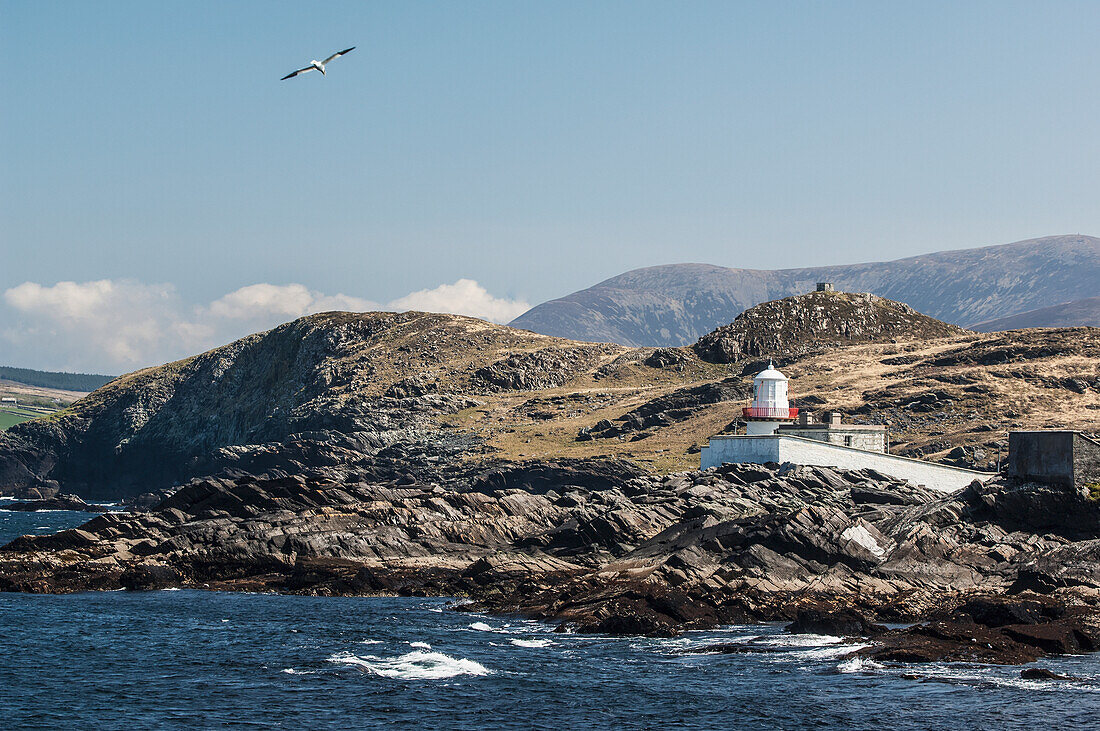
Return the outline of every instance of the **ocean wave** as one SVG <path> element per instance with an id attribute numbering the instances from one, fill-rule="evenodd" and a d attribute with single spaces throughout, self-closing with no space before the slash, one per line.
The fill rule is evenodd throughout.
<path id="1" fill-rule="evenodd" d="M 1091 693 L 1100 693 L 1100 679 L 1089 677 L 1073 677 L 1055 680 L 1037 680 L 1020 678 L 1019 669 L 1002 666 L 967 666 L 958 664 L 945 663 L 924 665 L 911 671 L 925 681 L 938 682 L 953 685 L 960 685 L 980 687 L 1000 687 L 1038 691 L 1053 691 L 1070 687 L 1080 691 Z"/>
<path id="2" fill-rule="evenodd" d="M 798 660 L 830 660 L 838 658 L 850 653 L 871 646 L 867 644 L 851 644 L 849 645 L 840 645 L 821 648 L 815 648 L 803 650 L 796 650 Z"/>
<path id="3" fill-rule="evenodd" d="M 838 636 L 814 634 L 791 634 L 785 635 L 762 636 L 755 644 L 771 647 L 782 648 L 817 647 L 840 644 L 844 639 Z"/>
<path id="4" fill-rule="evenodd" d="M 493 631 L 493 628 L 489 625 L 483 622 L 474 622 L 469 625 L 469 629 L 480 631 Z"/>
<path id="5" fill-rule="evenodd" d="M 280 672 L 284 674 L 295 675 L 308 675 L 315 674 L 317 671 L 304 670 L 300 670 L 293 668 L 283 668 Z"/>
<path id="6" fill-rule="evenodd" d="M 431 650 L 431 646 L 429 643 L 418 641 L 408 642 L 409 647 L 416 648 L 427 650 Z"/>
<path id="7" fill-rule="evenodd" d="M 375 656 L 357 656 L 350 653 L 339 653 L 326 659 L 330 662 L 358 667 L 369 673 L 388 678 L 416 680 L 428 680 L 445 679 L 463 675 L 482 676 L 488 675 L 492 672 L 480 663 L 464 658 L 454 658 L 439 652 L 417 650 L 394 658 L 383 658 Z"/>
<path id="8" fill-rule="evenodd" d="M 529 640 L 517 639 L 513 639 L 509 642 L 515 646 L 529 648 L 544 648 L 549 646 L 555 644 L 552 640 L 546 639 L 535 639 Z"/>
<path id="9" fill-rule="evenodd" d="M 867 673 L 883 669 L 885 666 L 868 658 L 856 657 L 837 664 L 837 671 L 842 674 Z"/>

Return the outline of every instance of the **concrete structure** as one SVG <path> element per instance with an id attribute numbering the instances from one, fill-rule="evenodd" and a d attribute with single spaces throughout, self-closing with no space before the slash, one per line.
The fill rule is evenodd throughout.
<path id="1" fill-rule="evenodd" d="M 1068 431 L 1044 431 L 1010 432 L 1007 471 L 1009 477 L 1021 480 L 1068 486 L 1078 486 L 1100 483 L 1100 443 L 1078 432 Z"/>
<path id="2" fill-rule="evenodd" d="M 993 478 L 996 474 L 962 469 L 893 455 L 841 446 L 807 438 L 777 434 L 761 436 L 713 436 L 701 451 L 701 467 L 705 469 L 727 463 L 789 463 L 857 470 L 869 468 L 881 473 L 946 493 L 962 489 L 975 480 L 984 481 Z"/>
<path id="3" fill-rule="evenodd" d="M 772 363 L 767 368 L 756 375 L 754 379 L 752 405 L 742 410 L 744 419 L 747 423 L 747 433 L 751 435 L 762 435 L 771 434 L 781 425 L 792 422 L 798 414 L 798 409 L 790 407 L 788 396 L 788 378 L 776 369 Z"/>
<path id="4" fill-rule="evenodd" d="M 779 435 L 800 437 L 841 446 L 882 453 L 886 452 L 886 434 L 885 427 L 881 425 L 868 425 L 842 424 L 841 414 L 837 412 L 825 412 L 819 421 L 814 421 L 808 412 L 800 412 L 796 422 L 779 426 L 775 432 Z"/>
<path id="5" fill-rule="evenodd" d="M 816 284 L 816 291 L 821 292 L 834 292 L 835 290 L 833 284 L 828 282 L 820 282 Z"/>
<path id="6" fill-rule="evenodd" d="M 17 399 L 12 397 L 4 397 L 0 399 L 0 405 L 7 406 L 17 406 Z"/>

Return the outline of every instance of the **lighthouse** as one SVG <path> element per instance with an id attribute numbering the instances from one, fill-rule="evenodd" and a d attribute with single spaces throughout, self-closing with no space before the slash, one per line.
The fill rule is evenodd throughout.
<path id="1" fill-rule="evenodd" d="M 788 398 L 788 378 L 776 369 L 770 362 L 768 367 L 754 377 L 752 406 L 743 408 L 743 416 L 747 423 L 747 435 L 772 435 L 779 426 L 793 422 L 798 414 L 798 408 L 791 408 Z"/>

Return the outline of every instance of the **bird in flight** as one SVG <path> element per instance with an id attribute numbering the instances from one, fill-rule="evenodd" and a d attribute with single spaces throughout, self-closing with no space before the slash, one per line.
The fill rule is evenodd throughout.
<path id="1" fill-rule="evenodd" d="M 319 70 L 324 76 L 326 65 L 343 55 L 344 55 L 355 49 L 355 47 L 351 47 L 333 54 L 322 61 L 312 60 L 308 66 L 297 70 L 279 80 L 285 80 L 313 70 Z"/>

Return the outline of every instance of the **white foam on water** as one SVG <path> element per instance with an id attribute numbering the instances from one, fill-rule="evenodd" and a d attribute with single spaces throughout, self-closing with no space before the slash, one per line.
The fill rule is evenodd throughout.
<path id="1" fill-rule="evenodd" d="M 927 665 L 913 668 L 912 672 L 925 678 L 950 684 L 1003 687 L 1033 691 L 1051 691 L 1071 687 L 1077 690 L 1093 693 L 1100 693 L 1100 684 L 1090 678 L 1059 680 L 1040 680 L 1024 679 L 1019 676 L 1020 669 L 1016 667 L 998 666 L 978 667 L 947 664 L 940 665 Z"/>
<path id="2" fill-rule="evenodd" d="M 493 628 L 489 625 L 483 622 L 474 622 L 469 625 L 469 628 L 474 630 L 481 631 L 493 631 Z"/>
<path id="3" fill-rule="evenodd" d="M 800 659 L 823 660 L 829 660 L 837 658 L 854 651 L 871 646 L 867 644 L 853 644 L 851 645 L 845 645 L 833 646 L 825 648 L 811 649 L 802 651 L 798 651 L 797 657 Z"/>
<path id="4" fill-rule="evenodd" d="M 291 675 L 308 675 L 315 674 L 317 671 L 298 670 L 294 668 L 285 668 L 279 672 Z"/>
<path id="5" fill-rule="evenodd" d="M 363 640 L 358 644 L 369 645 L 373 645 L 382 644 L 382 641 L 376 640 L 366 639 L 368 640 Z"/>
<path id="6" fill-rule="evenodd" d="M 843 638 L 836 636 L 812 634 L 789 634 L 760 637 L 754 644 L 770 647 L 782 648 L 819 647 L 843 643 Z"/>
<path id="7" fill-rule="evenodd" d="M 413 648 L 425 649 L 426 650 L 431 650 L 431 644 L 424 642 L 415 641 L 413 642 L 409 642 L 408 645 Z"/>
<path id="8" fill-rule="evenodd" d="M 869 673 L 884 669 L 883 665 L 868 658 L 856 657 L 837 664 L 837 671 L 844 674 L 861 673 Z"/>
<path id="9" fill-rule="evenodd" d="M 181 587 L 171 587 L 173 588 L 168 588 L 160 589 L 160 591 L 168 592 L 181 591 Z M 225 621 L 229 621 L 227 620 L 222 620 Z"/>
<path id="10" fill-rule="evenodd" d="M 514 646 L 530 648 L 543 648 L 555 644 L 552 640 L 546 639 L 535 639 L 531 640 L 513 639 L 509 641 Z"/>
<path id="11" fill-rule="evenodd" d="M 328 658 L 327 661 L 361 668 L 368 672 L 382 677 L 413 680 L 429 680 L 446 679 L 462 675 L 483 676 L 491 674 L 490 670 L 475 661 L 464 658 L 454 658 L 438 652 L 416 650 L 394 658 L 383 658 L 369 655 L 360 657 L 349 653 L 339 653 Z"/>

